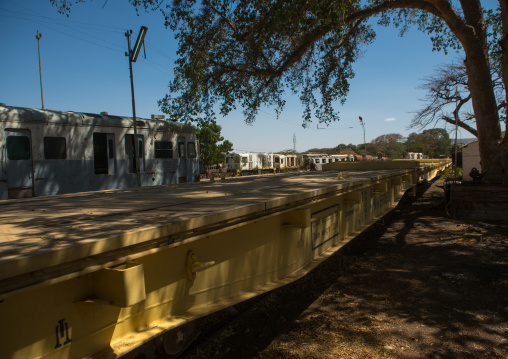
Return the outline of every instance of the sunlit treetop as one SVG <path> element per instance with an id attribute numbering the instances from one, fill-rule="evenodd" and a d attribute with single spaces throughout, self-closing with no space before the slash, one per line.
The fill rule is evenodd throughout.
<path id="1" fill-rule="evenodd" d="M 298 95 L 304 106 L 304 126 L 310 122 L 313 113 L 320 121 L 327 122 L 337 119 L 332 103 L 345 101 L 349 87 L 348 80 L 354 76 L 352 65 L 359 55 L 363 45 L 372 41 L 374 37 L 372 30 L 359 21 L 343 26 L 336 26 L 344 23 L 343 18 L 355 8 L 355 4 L 332 4 L 327 1 L 310 3 L 305 0 L 275 2 L 257 1 L 229 3 L 222 1 L 205 1 L 197 12 L 189 2 L 175 3 L 172 11 L 166 19 L 169 26 L 176 31 L 179 47 L 175 77 L 170 86 L 170 94 L 160 101 L 163 110 L 176 118 L 186 119 L 203 115 L 212 119 L 215 115 L 213 108 L 219 108 L 221 114 L 225 115 L 238 106 L 244 109 L 245 121 L 249 123 L 253 122 L 260 106 L 274 106 L 279 114 L 285 105 L 284 96 L 287 90 Z"/>
<path id="2" fill-rule="evenodd" d="M 457 50 L 461 48 L 460 40 L 449 28 L 464 16 L 460 8 L 445 0 L 373 0 L 368 2 L 357 0 L 281 0 L 277 1 L 255 0 L 230 1 L 226 0 L 129 0 L 138 10 L 161 11 L 168 27 L 175 31 L 179 46 L 174 78 L 169 87 L 169 93 L 159 103 L 163 112 L 180 121 L 214 120 L 217 109 L 223 116 L 237 108 L 243 108 L 246 123 L 253 123 L 261 106 L 274 107 L 278 115 L 284 109 L 287 92 L 297 95 L 303 105 L 303 127 L 307 126 L 314 116 L 320 122 L 328 123 L 338 119 L 337 105 L 345 102 L 349 89 L 349 80 L 354 77 L 353 64 L 361 56 L 365 46 L 375 40 L 375 33 L 366 20 L 376 15 L 379 25 L 393 25 L 399 28 L 402 35 L 411 25 L 430 35 L 435 50 Z M 495 30 L 499 23 L 498 12 L 487 10 L 491 44 L 496 47 Z M 86 0 L 51 0 L 63 13 L 68 13 L 72 3 Z"/>

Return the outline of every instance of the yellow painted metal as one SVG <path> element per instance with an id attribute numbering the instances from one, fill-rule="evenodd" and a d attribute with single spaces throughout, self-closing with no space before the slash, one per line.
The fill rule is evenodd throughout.
<path id="1" fill-rule="evenodd" d="M 388 187 L 389 183 L 388 182 L 384 182 L 382 183 L 378 183 L 373 185 L 373 192 L 386 192 L 388 191 Z"/>
<path id="2" fill-rule="evenodd" d="M 187 279 L 191 281 L 195 280 L 197 271 L 198 272 L 203 271 L 215 265 L 215 261 L 211 261 L 203 263 L 204 262 L 199 262 L 198 263 L 196 254 L 191 250 L 190 249 L 187 253 L 186 260 L 186 265 Z"/>
<path id="3" fill-rule="evenodd" d="M 92 285 L 93 297 L 85 300 L 91 301 L 93 300 L 104 301 L 108 304 L 120 307 L 129 307 L 146 299 L 145 288 L 143 265 L 135 262 L 129 262 L 112 268 L 106 268 L 93 273 L 92 276 Z"/>
<path id="4" fill-rule="evenodd" d="M 419 167 L 419 162 L 414 160 L 409 160 L 405 161 L 366 161 L 344 162 L 335 162 L 322 165 L 323 171 L 350 171 L 357 170 L 355 171 L 364 170 L 368 171 L 375 170 L 382 170 L 405 169 L 415 169 Z"/>
<path id="5" fill-rule="evenodd" d="M 434 168 L 436 167 L 445 168 L 452 164 L 450 159 L 435 159 L 407 160 L 370 161 L 340 162 L 335 162 L 327 164 L 323 164 L 322 167 L 323 171 L 341 171 L 352 170 L 359 171 L 363 170 L 367 171 L 378 170 L 405 169 L 420 169 L 426 166 L 429 168 Z"/>
<path id="6" fill-rule="evenodd" d="M 17 246 L 0 257 L 0 316 L 2 320 L 0 358 L 116 358 L 160 334 L 187 322 L 286 284 L 304 275 L 396 205 L 405 191 L 415 185 L 421 174 L 418 170 L 352 171 L 350 181 L 338 180 L 336 173 L 313 173 L 265 176 L 250 180 L 189 184 L 178 188 L 142 189 L 40 199 L 2 205 L 0 233 Z M 41 237 L 50 234 L 54 240 L 49 246 Z M 79 227 L 78 231 L 70 230 L 67 223 Z M 133 202 L 140 208 L 133 212 Z"/>

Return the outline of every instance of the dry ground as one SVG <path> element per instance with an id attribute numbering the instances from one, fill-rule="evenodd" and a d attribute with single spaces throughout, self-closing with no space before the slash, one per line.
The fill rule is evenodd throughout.
<path id="1" fill-rule="evenodd" d="M 303 279 L 269 294 L 205 319 L 200 323 L 204 330 L 200 340 L 184 357 L 191 358 L 257 358 L 261 359 L 294 358 L 508 358 L 508 221 L 501 223 L 474 222 L 448 218 L 444 212 L 442 182 L 438 180 L 431 185 L 421 186 L 419 196 L 415 199 L 405 198 L 398 207 Z"/>

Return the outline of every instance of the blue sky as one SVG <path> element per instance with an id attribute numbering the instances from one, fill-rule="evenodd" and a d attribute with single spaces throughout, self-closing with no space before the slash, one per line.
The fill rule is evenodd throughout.
<path id="1" fill-rule="evenodd" d="M 134 8 L 125 0 L 96 0 L 74 5 L 69 17 L 59 14 L 48 0 L 0 0 L 0 35 L 2 46 L 0 61 L 0 102 L 8 105 L 41 108 L 41 100 L 36 33 L 41 32 L 41 49 L 44 104 L 47 109 L 96 113 L 104 111 L 115 115 L 132 116 L 130 84 L 125 30 L 133 29 L 133 43 L 141 26 L 148 26 L 148 31 L 145 39 L 147 59 L 140 55 L 137 62 L 133 64 L 137 117 L 149 118 L 153 114 L 161 114 L 156 102 L 163 97 L 173 76 L 173 64 L 176 59 L 177 44 L 171 31 L 164 27 L 164 20 L 161 14 L 140 12 L 138 17 Z M 458 55 L 432 52 L 431 42 L 427 36 L 414 29 L 400 39 L 397 29 L 377 28 L 378 32 L 376 41 L 366 49 L 364 56 L 354 65 L 356 76 L 351 82 L 350 93 L 345 106 L 339 106 L 341 121 L 328 126 L 313 124 L 306 130 L 301 127 L 302 108 L 297 99 L 288 97 L 288 106 L 277 121 L 274 109 L 263 108 L 254 125 L 246 125 L 240 111 L 219 119 L 224 137 L 233 142 L 235 150 L 269 152 L 293 148 L 294 136 L 298 152 L 317 147 L 333 147 L 340 143 L 363 144 L 363 131 L 357 116 L 362 116 L 365 122 L 365 135 L 367 143 L 383 134 L 398 133 L 404 136 L 416 131 L 407 129 L 414 112 L 421 107 L 425 92 L 417 88 L 425 77 L 431 75 L 436 66 L 456 60 Z M 458 136 L 471 137 L 466 132 Z"/>

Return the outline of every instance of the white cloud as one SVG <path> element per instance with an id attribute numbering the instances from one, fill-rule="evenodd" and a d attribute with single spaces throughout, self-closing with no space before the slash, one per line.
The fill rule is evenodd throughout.
<path id="1" fill-rule="evenodd" d="M 387 122 L 396 121 L 396 118 L 391 117 L 393 118 L 388 118 L 383 121 Z"/>

